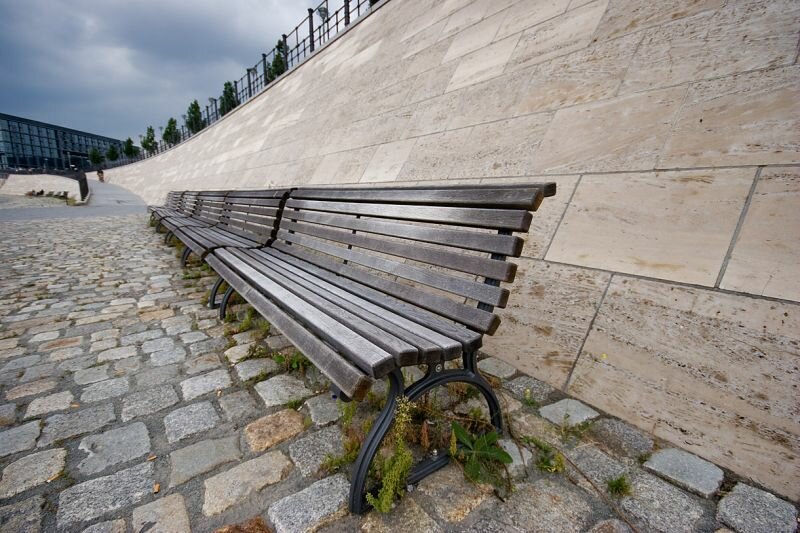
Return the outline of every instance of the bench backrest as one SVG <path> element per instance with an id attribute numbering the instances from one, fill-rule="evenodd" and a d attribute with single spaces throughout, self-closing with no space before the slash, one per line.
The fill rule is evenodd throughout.
<path id="1" fill-rule="evenodd" d="M 536 210 L 544 197 L 555 194 L 555 186 L 534 184 L 525 186 L 471 187 L 437 187 L 352 189 L 295 189 L 287 200 L 273 247 L 325 269 L 411 303 L 482 333 L 493 334 L 499 324 L 499 317 L 493 313 L 494 307 L 505 307 L 509 292 L 499 284 L 514 280 L 517 265 L 505 261 L 506 256 L 519 257 L 524 242 L 512 232 L 527 232 L 532 218 L 530 212 Z"/>
<path id="2" fill-rule="evenodd" d="M 265 244 L 275 236 L 278 222 L 284 201 L 289 193 L 289 189 L 276 189 L 272 190 L 245 191 L 241 190 L 228 191 L 223 204 L 218 226 L 230 232 L 258 243 Z"/>
<path id="3" fill-rule="evenodd" d="M 199 191 L 184 191 L 181 197 L 181 203 L 180 210 L 184 215 L 188 216 L 192 216 L 195 212 L 197 206 Z"/>
<path id="4" fill-rule="evenodd" d="M 171 191 L 167 195 L 164 205 L 166 208 L 173 209 L 179 209 L 181 204 L 181 199 L 184 192 Z"/>
<path id="5" fill-rule="evenodd" d="M 222 214 L 223 210 L 226 191 L 203 191 L 198 194 L 194 211 L 192 217 L 212 225 L 218 223 Z"/>

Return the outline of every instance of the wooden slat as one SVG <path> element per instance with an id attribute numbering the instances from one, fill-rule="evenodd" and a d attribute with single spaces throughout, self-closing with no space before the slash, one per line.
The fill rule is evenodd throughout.
<path id="1" fill-rule="evenodd" d="M 424 269 L 348 249 L 311 237 L 294 233 L 281 229 L 278 233 L 278 239 L 285 241 L 295 243 L 339 258 L 442 290 L 454 294 L 499 307 L 505 307 L 508 297 L 508 291 L 503 288 L 447 275 L 434 271 Z"/>
<path id="2" fill-rule="evenodd" d="M 441 296 L 422 291 L 414 287 L 383 278 L 345 264 L 336 262 L 279 241 L 273 243 L 272 247 L 289 255 L 297 257 L 325 269 L 412 304 L 480 331 L 493 333 L 499 324 L 499 319 L 495 314 L 462 304 Z"/>
<path id="3" fill-rule="evenodd" d="M 515 231 L 528 231 L 533 216 L 525 210 L 469 208 L 415 205 L 362 203 L 356 203 L 308 200 L 290 198 L 286 204 L 286 209 L 307 209 L 321 211 L 387 218 L 469 226 L 479 228 L 507 229 Z M 291 217 L 290 213 L 286 213 L 287 217 Z"/>
<path id="4" fill-rule="evenodd" d="M 281 229 L 291 231 L 387 254 L 410 259 L 458 271 L 508 282 L 513 280 L 516 270 L 516 265 L 508 262 L 456 252 L 442 248 L 437 249 L 419 244 L 395 241 L 331 229 L 321 226 L 304 223 L 298 223 L 284 220 L 281 224 Z"/>
<path id="5" fill-rule="evenodd" d="M 367 219 L 357 218 L 353 216 L 330 213 L 309 211 L 295 211 L 291 210 L 285 212 L 283 224 L 291 220 L 303 221 L 383 235 L 409 239 L 429 243 L 444 243 L 453 247 L 517 257 L 521 254 L 524 242 L 520 237 L 509 235 L 500 235 L 496 233 L 483 233 L 452 228 L 435 227 L 382 220 L 371 218 Z"/>
<path id="6" fill-rule="evenodd" d="M 392 355 L 349 328 L 329 316 L 314 305 L 310 304 L 231 254 L 228 250 L 220 249 L 214 253 L 219 258 L 271 300 L 279 303 L 285 310 L 291 310 L 291 315 L 307 326 L 312 324 L 315 333 L 340 352 L 351 356 L 350 361 L 366 373 L 379 378 L 397 367 Z"/>
<path id="7" fill-rule="evenodd" d="M 241 250 L 233 249 L 225 249 L 229 252 L 262 274 L 268 277 L 319 310 L 324 312 L 339 323 L 359 334 L 372 343 L 393 355 L 398 365 L 407 366 L 418 362 L 420 349 L 387 328 L 383 328 L 373 322 L 367 320 L 352 306 L 319 289 L 312 291 L 289 278 L 282 272 L 271 265 L 257 259 Z M 358 358 L 358 353 L 349 359 Z M 313 323 L 310 329 L 315 329 Z M 431 346 L 431 350 L 436 348 Z"/>
<path id="8" fill-rule="evenodd" d="M 427 205 L 478 206 L 493 208 L 514 208 L 536 210 L 543 197 L 555 195 L 555 183 L 536 183 L 501 186 L 407 187 L 384 188 L 380 187 L 360 188 L 299 188 L 291 193 L 293 198 L 361 202 L 379 202 Z"/>
<path id="9" fill-rule="evenodd" d="M 429 328 L 428 324 L 432 321 L 440 320 L 430 315 L 421 317 L 416 321 L 407 318 L 397 311 L 397 307 L 407 307 L 402 302 L 394 301 L 385 306 L 377 305 L 364 298 L 361 294 L 370 289 L 366 287 L 357 287 L 358 294 L 346 290 L 337 285 L 328 282 L 307 270 L 302 270 L 285 259 L 261 249 L 256 249 L 243 252 L 270 264 L 276 269 L 296 278 L 309 286 L 335 296 L 341 301 L 349 302 L 355 308 L 363 309 L 368 315 L 359 314 L 364 318 L 381 324 L 388 322 L 412 335 L 404 337 L 421 350 L 423 358 L 436 357 L 440 353 L 446 360 L 460 356 L 462 352 L 462 345 L 457 336 L 449 337 Z M 436 353 L 429 352 L 426 346 L 437 346 Z M 413 314 L 419 317 L 422 313 L 415 309 Z M 457 332 L 463 337 L 466 330 Z M 385 302 L 390 299 L 384 296 Z"/>
<path id="10" fill-rule="evenodd" d="M 288 315 L 287 313 L 250 286 L 213 255 L 209 255 L 206 259 L 209 265 L 248 302 L 284 335 L 339 389 L 348 396 L 357 401 L 363 400 L 372 385 L 372 381 L 362 372 L 357 369 Z"/>

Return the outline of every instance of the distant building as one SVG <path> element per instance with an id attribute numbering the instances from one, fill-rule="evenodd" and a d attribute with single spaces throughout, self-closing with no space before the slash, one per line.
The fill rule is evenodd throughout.
<path id="1" fill-rule="evenodd" d="M 0 169 L 29 168 L 60 169 L 64 170 L 74 166 L 78 168 L 90 168 L 88 156 L 90 149 L 97 148 L 104 156 L 110 145 L 115 145 L 121 154 L 123 141 L 46 123 L 0 113 Z"/>

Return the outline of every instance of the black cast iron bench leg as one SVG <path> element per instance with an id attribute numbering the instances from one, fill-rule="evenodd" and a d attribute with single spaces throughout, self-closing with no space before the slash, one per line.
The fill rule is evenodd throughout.
<path id="1" fill-rule="evenodd" d="M 220 306 L 216 302 L 216 297 L 220 287 L 224 281 L 222 277 L 218 277 L 211 289 L 208 300 L 208 307 L 211 309 L 216 309 Z"/>
<path id="2" fill-rule="evenodd" d="M 503 430 L 501 406 L 491 386 L 476 370 L 476 352 L 463 354 L 463 369 L 444 370 L 441 364 L 429 365 L 425 376 L 403 390 L 403 378 L 401 370 L 397 369 L 388 375 L 389 389 L 385 406 L 374 423 L 363 444 L 354 466 L 349 501 L 350 512 L 363 515 L 370 507 L 366 500 L 366 485 L 370 466 L 383 440 L 391 428 L 394 418 L 397 401 L 401 394 L 414 401 L 433 388 L 452 382 L 460 382 L 475 386 L 483 395 L 488 405 L 492 424 L 500 434 Z M 446 452 L 420 463 L 413 468 L 408 479 L 408 484 L 414 484 L 447 465 L 449 461 L 449 456 Z"/>
<path id="3" fill-rule="evenodd" d="M 192 252 L 191 247 L 190 249 L 187 245 L 184 250 L 181 257 L 181 267 L 185 267 L 189 256 Z"/>
<path id="4" fill-rule="evenodd" d="M 167 231 L 164 238 L 164 244 L 169 244 L 170 241 L 173 236 L 173 234 L 171 231 Z"/>
<path id="5" fill-rule="evenodd" d="M 229 300 L 231 296 L 234 291 L 233 287 L 229 286 L 224 294 L 220 304 L 219 305 L 219 319 L 224 321 L 226 314 L 227 307 Z"/>

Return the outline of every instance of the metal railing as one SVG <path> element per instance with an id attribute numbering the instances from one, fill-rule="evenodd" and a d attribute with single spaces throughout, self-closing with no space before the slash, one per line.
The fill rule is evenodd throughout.
<path id="1" fill-rule="evenodd" d="M 379 0 L 324 0 L 315 8 L 308 8 L 308 14 L 298 25 L 287 34 L 283 34 L 275 47 L 268 52 L 261 54 L 261 59 L 252 66 L 247 68 L 244 75 L 233 82 L 235 105 L 231 110 L 257 96 L 282 75 L 298 67 L 312 53 L 349 26 L 354 21 L 369 12 L 371 8 Z M 168 143 L 162 140 L 158 140 L 153 150 L 148 152 L 141 148 L 139 155 L 105 163 L 103 168 L 113 168 L 136 162 L 159 154 L 187 140 L 201 131 L 193 133 L 183 124 L 177 132 L 176 142 Z M 221 97 L 210 97 L 201 114 L 204 128 L 220 120 L 225 114 L 221 108 Z M 280 54 L 284 69 L 277 68 L 281 62 L 275 60 Z"/>

